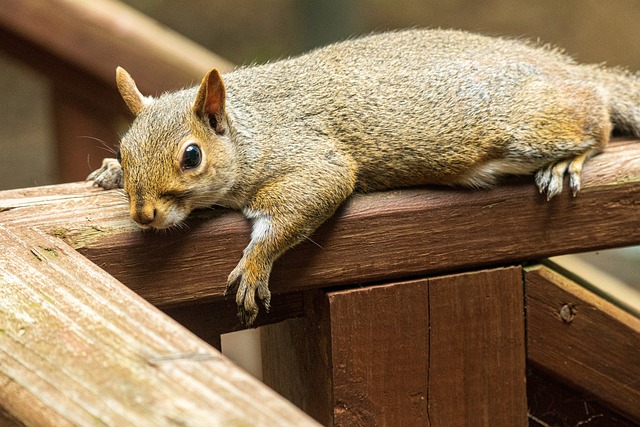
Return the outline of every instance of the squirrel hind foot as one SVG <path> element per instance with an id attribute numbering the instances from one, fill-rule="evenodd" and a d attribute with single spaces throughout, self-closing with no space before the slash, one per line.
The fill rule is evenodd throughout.
<path id="1" fill-rule="evenodd" d="M 596 149 L 591 149 L 574 158 L 564 159 L 551 164 L 545 168 L 540 170 L 536 174 L 535 180 L 540 193 L 546 193 L 547 201 L 560 194 L 563 188 L 563 182 L 565 173 L 569 174 L 569 186 L 574 197 L 577 195 L 581 188 L 581 177 L 582 169 L 586 161 L 599 151 Z"/>

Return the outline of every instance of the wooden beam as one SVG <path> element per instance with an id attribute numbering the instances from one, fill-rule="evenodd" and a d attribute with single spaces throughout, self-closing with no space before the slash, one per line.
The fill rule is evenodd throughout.
<path id="1" fill-rule="evenodd" d="M 183 306 L 162 308 L 165 313 L 201 338 L 215 347 L 220 348 L 219 337 L 222 334 L 244 329 L 243 325 L 239 323 L 237 316 L 237 307 L 233 296 L 225 299 L 195 303 Z M 277 294 L 273 296 L 271 312 L 261 314 L 252 327 L 258 327 L 302 316 L 303 312 L 303 296 L 301 292 L 286 294 Z"/>
<path id="2" fill-rule="evenodd" d="M 171 90 L 196 83 L 214 65 L 224 71 L 232 70 L 232 65 L 223 59 L 121 2 L 110 0 L 75 1 L 71 0 L 6 0 L 0 10 L 0 25 L 23 38 L 32 42 L 70 63 L 98 77 L 113 87 L 115 67 L 124 66 L 133 75 L 140 89 L 146 93 L 154 94 L 159 90 Z"/>
<path id="3" fill-rule="evenodd" d="M 458 425 L 525 426 L 527 421 L 522 274 L 520 267 L 514 267 L 323 293 L 318 291 L 313 298 L 307 298 L 307 317 L 263 328 L 263 375 L 265 382 L 326 425 L 352 426 L 357 425 Z"/>
<path id="4" fill-rule="evenodd" d="M 583 176 L 583 191 L 574 199 L 567 191 L 549 203 L 536 191 L 531 178 L 510 180 L 494 189 L 477 191 L 441 188 L 411 189 L 354 196 L 306 242 L 288 252 L 275 264 L 271 282 L 272 292 L 283 293 L 319 287 L 423 276 L 436 273 L 530 260 L 557 255 L 640 243 L 640 145 L 632 141 L 620 141 L 587 164 Z M 178 305 L 208 298 L 219 298 L 223 295 L 227 276 L 239 259 L 250 235 L 250 225 L 239 213 L 225 210 L 207 210 L 194 213 L 184 229 L 165 232 L 140 232 L 130 219 L 125 198 L 120 192 L 96 189 L 85 183 L 0 192 L 0 221 L 9 224 L 39 224 L 39 228 L 59 237 L 154 304 L 160 306 Z"/>
<path id="5" fill-rule="evenodd" d="M 526 289 L 528 357 L 531 362 L 545 371 L 587 393 L 595 396 L 602 401 L 640 423 L 640 353 L 640 320 L 572 281 L 546 267 L 536 266 L 526 269 Z"/>
<path id="6" fill-rule="evenodd" d="M 0 420 L 38 426 L 89 425 L 249 425 L 282 426 L 317 425 L 305 415 L 261 383 L 235 366 L 223 356 L 151 306 L 57 238 L 32 230 L 0 227 Z"/>

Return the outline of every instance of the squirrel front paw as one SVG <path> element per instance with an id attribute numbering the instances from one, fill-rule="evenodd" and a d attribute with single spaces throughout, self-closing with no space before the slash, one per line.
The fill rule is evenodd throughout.
<path id="1" fill-rule="evenodd" d="M 93 181 L 95 185 L 107 190 L 119 188 L 123 188 L 123 175 L 121 166 L 117 159 L 111 158 L 105 158 L 100 168 L 94 171 L 87 177 L 87 181 Z"/>
<path id="2" fill-rule="evenodd" d="M 262 268 L 253 263 L 248 262 L 243 258 L 228 277 L 225 295 L 231 294 L 235 288 L 236 292 L 236 303 L 238 307 L 238 315 L 242 323 L 248 326 L 253 324 L 257 316 L 259 309 L 256 299 L 256 294 L 268 312 L 270 308 L 270 304 L 271 294 L 268 287 L 268 282 L 270 267 L 261 266 Z"/>

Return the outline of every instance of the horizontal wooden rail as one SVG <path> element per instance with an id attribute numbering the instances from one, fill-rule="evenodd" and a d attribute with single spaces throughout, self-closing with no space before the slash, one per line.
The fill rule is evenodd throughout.
<path id="1" fill-rule="evenodd" d="M 549 202 L 536 191 L 531 178 L 510 179 L 494 189 L 476 191 L 443 188 L 413 189 L 353 196 L 335 216 L 305 242 L 284 255 L 275 265 L 271 285 L 276 294 L 312 288 L 414 277 L 430 274 L 524 261 L 568 253 L 640 244 L 640 142 L 623 140 L 611 144 L 606 151 L 588 162 L 583 174 L 583 189 L 576 199 L 566 192 Z M 160 232 L 140 232 L 130 219 L 124 195 L 117 191 L 104 191 L 83 183 L 0 192 L 0 222 L 24 226 L 38 223 L 37 228 L 62 239 L 153 304 L 164 307 L 222 297 L 226 278 L 237 262 L 249 239 L 250 225 L 239 213 L 220 209 L 199 211 L 188 221 L 186 229 Z"/>

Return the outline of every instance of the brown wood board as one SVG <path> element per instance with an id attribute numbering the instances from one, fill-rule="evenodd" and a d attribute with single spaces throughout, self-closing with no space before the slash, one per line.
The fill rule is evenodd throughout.
<path id="1" fill-rule="evenodd" d="M 434 425 L 499 426 L 523 426 L 527 425 L 526 412 L 525 354 L 524 317 L 522 272 L 519 267 L 508 268 L 429 279 L 429 407 L 430 419 Z"/>
<path id="2" fill-rule="evenodd" d="M 324 225 L 305 242 L 284 255 L 274 266 L 270 289 L 277 293 L 320 287 L 422 276 L 434 273 L 516 262 L 567 253 L 636 244 L 640 242 L 640 145 L 632 141 L 618 141 L 585 166 L 582 191 L 576 199 L 566 192 L 549 203 L 536 191 L 531 178 L 511 179 L 494 189 L 477 191 L 441 188 L 411 189 L 354 196 Z M 216 210 L 195 212 L 185 229 L 160 232 L 140 232 L 129 218 L 126 200 L 118 191 L 102 191 L 84 183 L 0 192 L 0 221 L 23 226 L 35 224 L 41 229 L 59 237 L 154 304 L 162 306 L 190 303 L 204 298 L 221 297 L 225 288 L 226 277 L 238 261 L 250 235 L 250 224 L 237 212 Z"/>
<path id="3" fill-rule="evenodd" d="M 25 233 L 0 226 L 0 381 L 0 420 L 42 426 L 83 425 L 154 426 L 177 425 L 316 425 L 309 418 L 185 329 L 164 315 L 61 241 L 51 236 L 32 231 Z"/>
<path id="4" fill-rule="evenodd" d="M 536 266 L 526 270 L 526 288 L 528 359 L 536 366 L 595 397 L 640 423 L 640 320 L 572 281 L 546 267 Z"/>
<path id="5" fill-rule="evenodd" d="M 265 382 L 303 408 L 324 424 L 344 426 L 411 425 L 484 425 L 513 427 L 526 425 L 525 351 L 522 276 L 520 267 L 507 268 L 323 293 L 319 291 L 306 300 L 307 317 L 264 327 L 263 352 Z"/>

